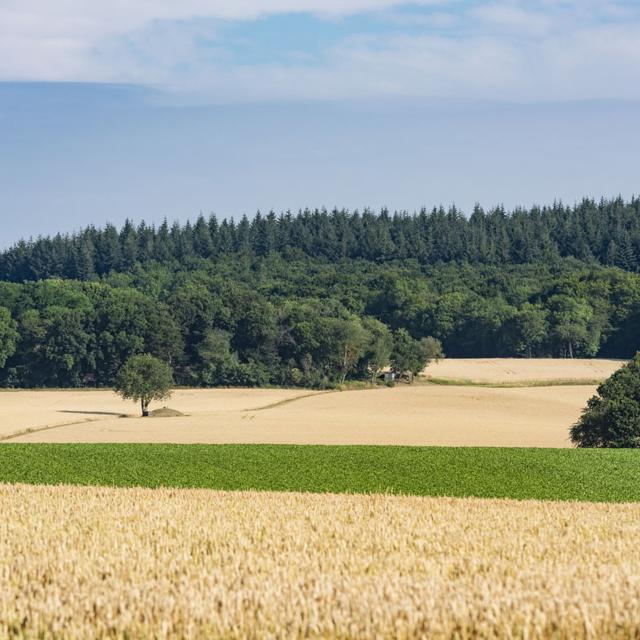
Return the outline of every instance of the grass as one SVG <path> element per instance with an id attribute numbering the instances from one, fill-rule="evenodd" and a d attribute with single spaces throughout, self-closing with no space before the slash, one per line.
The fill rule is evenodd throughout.
<path id="1" fill-rule="evenodd" d="M 613 502 L 640 501 L 640 450 L 611 450 L 349 446 L 119 444 L 1 444 L 0 449 L 0 483 L 99 485 L 129 487 L 167 487 L 347 493 L 383 493 L 415 495 Z"/>

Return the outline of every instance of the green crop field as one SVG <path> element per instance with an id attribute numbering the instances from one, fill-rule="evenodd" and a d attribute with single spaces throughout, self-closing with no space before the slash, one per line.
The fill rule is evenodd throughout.
<path id="1" fill-rule="evenodd" d="M 355 446 L 93 444 L 2 444 L 0 448 L 0 482 L 11 483 L 210 488 L 232 490 L 262 490 L 349 493 L 383 493 L 440 496 L 467 496 L 501 498 L 619 502 L 640 501 L 640 450 L 562 450 L 552 449 Z"/>

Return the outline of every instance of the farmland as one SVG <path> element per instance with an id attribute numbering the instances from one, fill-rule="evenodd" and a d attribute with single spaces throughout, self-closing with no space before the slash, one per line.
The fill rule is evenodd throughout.
<path id="1" fill-rule="evenodd" d="M 631 638 L 640 634 L 640 505 L 574 504 L 372 496 L 230 493 L 195 490 L 161 490 L 14 486 L 0 486 L 0 558 L 3 572 L 0 593 L 0 636 L 59 637 L 395 637 Z"/>
<path id="2" fill-rule="evenodd" d="M 167 405 L 187 415 L 173 418 L 138 418 L 135 405 L 121 403 L 112 392 L 91 393 L 92 407 L 86 407 L 85 392 L 16 393 L 0 396 L 16 403 L 20 426 L 40 428 L 44 426 L 54 427 L 12 438 L 16 442 L 105 442 L 346 444 L 498 446 L 566 447 L 570 445 L 567 428 L 578 418 L 581 409 L 596 389 L 592 386 L 504 389 L 425 386 L 400 387 L 298 395 L 285 392 L 268 394 L 269 398 L 283 398 L 285 403 L 260 406 L 262 394 L 259 390 L 242 393 L 243 405 L 235 390 L 177 391 Z M 25 420 L 31 411 L 43 416 L 38 420 Z M 3 427 L 6 435 L 14 433 L 8 420 Z M 118 412 L 127 411 L 131 417 L 120 418 Z M 52 408 L 39 410 L 40 402 Z"/>
<path id="3" fill-rule="evenodd" d="M 618 360 L 596 359 L 571 359 L 535 358 L 529 359 L 495 358 L 482 359 L 476 358 L 446 358 L 428 365 L 423 374 L 428 378 L 450 382 L 508 385 L 547 384 L 553 385 L 577 383 L 582 384 L 602 381 L 614 373 L 623 363 Z"/>
<path id="4" fill-rule="evenodd" d="M 3 419 L 0 425 L 0 438 L 29 429 L 57 429 L 65 425 L 76 426 L 85 424 L 89 427 L 97 423 L 122 425 L 128 423 L 128 417 L 135 418 L 139 416 L 139 406 L 131 402 L 125 402 L 110 390 L 88 390 L 0 391 L 0 400 L 2 404 Z M 171 406 L 188 413 L 193 417 L 202 416 L 204 420 L 217 418 L 223 420 L 235 414 L 242 415 L 245 411 L 271 405 L 305 395 L 310 392 L 303 390 L 267 389 L 243 389 L 197 390 L 177 390 L 170 402 Z M 140 426 L 140 419 L 133 423 Z"/>
<path id="5" fill-rule="evenodd" d="M 0 640 L 640 640 L 640 195 L 635 195 L 640 138 L 637 36 L 640 31 L 640 1 L 558 2 L 421 0 L 108 2 L 0 0 L 0 316 Z"/>
<path id="6" fill-rule="evenodd" d="M 568 428 L 579 416 L 588 399 L 595 391 L 595 381 L 605 378 L 620 365 L 620 361 L 445 360 L 426 371 L 449 385 L 419 384 L 374 389 L 334 392 L 282 389 L 223 389 L 177 390 L 167 404 L 185 415 L 173 418 L 138 418 L 135 404 L 123 402 L 111 391 L 15 391 L 1 394 L 3 414 L 0 436 L 13 442 L 105 442 L 327 444 L 346 444 L 447 446 L 569 447 Z M 457 385 L 456 381 L 461 378 L 487 382 L 488 386 Z M 529 383 L 549 385 L 528 387 Z M 562 384 L 570 378 L 572 385 Z"/>
<path id="7" fill-rule="evenodd" d="M 230 490 L 246 490 L 348 493 L 388 493 L 417 495 L 617 502 L 640 501 L 640 452 L 635 450 L 539 449 L 512 448 L 256 445 L 85 444 L 0 444 L 0 482 L 40 484 L 63 484 L 158 487 L 207 488 Z"/>
<path id="8" fill-rule="evenodd" d="M 446 360 L 428 369 L 414 385 L 333 391 L 298 389 L 177 389 L 166 404 L 183 416 L 168 418 L 139 418 L 136 404 L 124 402 L 109 390 L 34 390 L 1 392 L 0 439 L 0 637 L 139 638 L 337 637 L 582 639 L 639 637 L 640 617 L 640 451 L 571 449 L 566 433 L 599 382 L 622 364 L 618 361 Z"/>

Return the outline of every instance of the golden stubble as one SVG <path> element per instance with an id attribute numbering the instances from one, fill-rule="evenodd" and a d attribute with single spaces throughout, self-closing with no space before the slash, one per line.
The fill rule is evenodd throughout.
<path id="1" fill-rule="evenodd" d="M 96 414 L 90 411 L 117 411 L 120 402 L 112 392 L 57 391 L 53 392 L 19 392 L 0 394 L 6 422 L 0 423 L 0 432 L 15 433 L 13 418 L 20 415 L 23 424 L 42 409 L 54 426 L 56 417 L 72 415 L 76 423 L 39 430 L 12 438 L 9 442 L 94 443 L 195 443 L 346 444 L 441 446 L 570 447 L 569 427 L 576 422 L 588 400 L 595 392 L 595 385 L 537 388 L 489 388 L 402 384 L 396 387 L 316 393 L 275 390 L 266 395 L 260 390 L 177 390 L 168 405 L 187 415 L 173 418 L 125 418 Z M 81 401 L 87 413 L 65 414 L 59 410 L 77 407 Z"/>
<path id="2" fill-rule="evenodd" d="M 640 638 L 640 504 L 619 505 L 357 495 L 331 495 L 156 489 L 129 489 L 0 485 L 0 637 L 119 638 L 286 638 L 306 637 L 481 638 Z"/>
<path id="3" fill-rule="evenodd" d="M 552 384 L 567 380 L 582 381 L 604 380 L 626 363 L 620 360 L 598 359 L 520 358 L 446 358 L 432 363 L 423 371 L 424 376 L 443 379 L 505 384 L 547 381 Z"/>

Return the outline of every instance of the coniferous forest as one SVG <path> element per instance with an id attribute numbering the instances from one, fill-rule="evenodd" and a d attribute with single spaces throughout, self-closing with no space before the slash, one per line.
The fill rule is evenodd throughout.
<path id="1" fill-rule="evenodd" d="M 631 357 L 640 347 L 640 199 L 614 200 L 506 211 L 501 207 L 486 212 L 478 207 L 467 217 L 454 208 L 407 213 L 307 210 L 294 214 L 261 214 L 235 221 L 201 217 L 193 223 L 155 226 L 127 223 L 122 227 L 87 228 L 77 234 L 22 241 L 0 254 L 0 385 L 14 387 L 111 385 L 124 360 L 135 353 L 150 353 L 170 363 L 177 383 L 187 385 L 277 385 L 330 386 L 346 379 L 369 379 L 390 362 L 399 370 L 415 369 L 411 354 L 438 340 L 449 357 Z"/>

